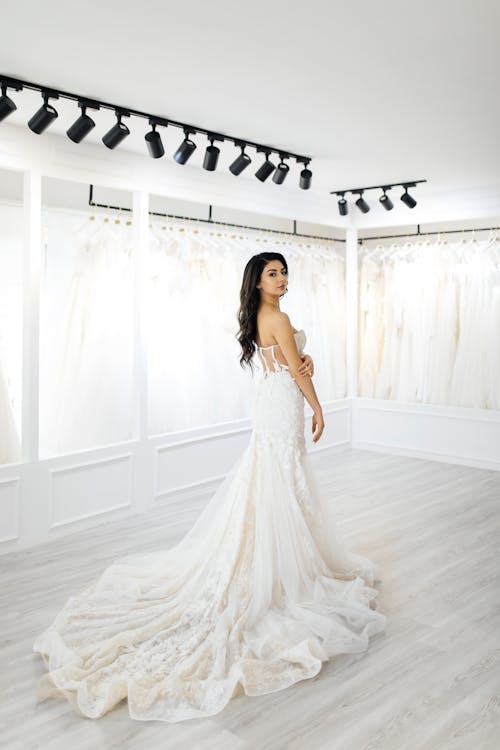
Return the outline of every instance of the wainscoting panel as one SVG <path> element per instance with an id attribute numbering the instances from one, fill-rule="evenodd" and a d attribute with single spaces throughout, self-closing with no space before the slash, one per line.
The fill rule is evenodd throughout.
<path id="1" fill-rule="evenodd" d="M 51 528 L 55 528 L 115 510 L 130 507 L 132 500 L 132 453 L 125 454 L 99 460 L 88 461 L 50 470 L 50 490 Z"/>
<path id="2" fill-rule="evenodd" d="M 154 493 L 155 499 L 163 499 L 177 492 L 183 492 L 191 488 L 195 489 L 205 485 L 210 485 L 216 481 L 221 480 L 247 446 L 250 438 L 251 430 L 248 426 L 226 432 L 209 434 L 192 439 L 187 439 L 176 442 L 156 445 L 155 478 L 155 486 Z"/>
<path id="3" fill-rule="evenodd" d="M 32 547 L 63 535 L 127 516 L 144 513 L 160 502 L 177 507 L 180 518 L 196 502 L 201 508 L 247 446 L 251 435 L 251 423 L 245 420 L 224 425 L 224 431 L 208 427 L 179 434 L 162 435 L 47 460 L 0 467 L 0 554 Z M 343 399 L 323 405 L 326 428 L 318 445 L 312 444 L 310 407 L 305 408 L 305 431 L 307 450 L 321 458 L 346 445 L 368 450 L 423 458 L 438 461 L 500 470 L 500 411 L 399 403 L 373 399 Z"/>
<path id="4" fill-rule="evenodd" d="M 500 470 L 500 411 L 424 404 L 407 404 L 375 399 L 355 398 L 352 403 L 353 447 L 407 455 L 434 460 Z"/>
<path id="5" fill-rule="evenodd" d="M 19 477 L 12 477 L 14 478 L 0 480 L 0 542 L 7 542 L 18 538 L 20 531 L 20 504 Z"/>

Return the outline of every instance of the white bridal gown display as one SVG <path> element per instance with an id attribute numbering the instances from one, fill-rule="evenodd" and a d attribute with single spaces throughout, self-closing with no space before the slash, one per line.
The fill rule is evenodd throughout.
<path id="1" fill-rule="evenodd" d="M 380 569 L 368 559 L 347 549 L 336 526 L 332 498 L 325 497 L 316 481 L 304 443 L 304 396 L 287 367 L 276 362 L 275 347 L 258 348 L 254 359 L 260 363 L 253 407 L 253 427 L 248 445 L 210 499 L 190 531 L 173 548 L 119 558 L 91 585 L 67 601 L 50 626 L 36 638 L 32 649 L 41 654 L 46 669 L 38 684 L 37 701 L 64 696 L 84 717 L 99 718 L 126 697 L 132 719 L 174 722 L 219 713 L 233 696 L 244 693 L 251 696 L 278 691 L 319 672 L 323 662 L 338 654 L 366 651 L 370 637 L 385 629 L 385 615 L 381 612 L 374 583 Z M 302 329 L 294 334 L 300 352 L 304 348 L 306 335 Z"/>
<path id="2" fill-rule="evenodd" d="M 21 447 L 13 412 L 6 383 L 3 372 L 2 363 L 0 359 L 0 464 L 12 463 L 20 461 L 21 455 Z"/>

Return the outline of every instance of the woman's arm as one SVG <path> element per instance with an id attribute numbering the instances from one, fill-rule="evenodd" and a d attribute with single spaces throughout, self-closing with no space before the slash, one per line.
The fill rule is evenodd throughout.
<path id="1" fill-rule="evenodd" d="M 322 414 L 322 409 L 317 396 L 311 377 L 303 377 L 300 373 L 300 369 L 303 363 L 296 344 L 292 327 L 288 315 L 280 311 L 273 318 L 272 324 L 273 328 L 272 333 L 277 340 L 288 364 L 291 373 L 313 411 L 318 414 Z"/>

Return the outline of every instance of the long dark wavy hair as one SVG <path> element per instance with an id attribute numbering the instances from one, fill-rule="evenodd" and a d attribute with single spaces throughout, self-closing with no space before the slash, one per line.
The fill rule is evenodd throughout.
<path id="1" fill-rule="evenodd" d="M 240 360 L 240 366 L 249 365 L 253 373 L 253 366 L 252 357 L 255 351 L 254 341 L 257 333 L 257 312 L 260 300 L 260 291 L 257 286 L 264 268 L 270 260 L 280 260 L 288 273 L 287 263 L 283 255 L 278 252 L 269 251 L 260 253 L 251 257 L 245 266 L 240 292 L 240 305 L 237 315 L 240 328 L 236 337 L 240 344 L 242 349 Z"/>

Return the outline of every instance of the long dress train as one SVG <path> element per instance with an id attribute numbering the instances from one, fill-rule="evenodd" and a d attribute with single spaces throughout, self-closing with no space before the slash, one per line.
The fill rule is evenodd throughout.
<path id="1" fill-rule="evenodd" d="M 381 612 L 373 582 L 379 578 L 379 568 L 367 558 L 348 550 L 338 531 L 330 501 L 321 492 L 306 452 L 304 433 L 304 397 L 287 366 L 278 363 L 271 347 L 272 367 L 259 346 L 262 369 L 256 385 L 252 433 L 246 449 L 227 474 L 188 533 L 172 549 L 137 554 L 117 559 L 87 589 L 69 598 L 52 623 L 35 641 L 32 649 L 41 654 L 46 670 L 38 681 L 37 703 L 49 697 L 66 697 L 81 715 L 98 719 L 126 697 L 132 719 L 173 722 L 216 714 L 236 695 L 244 693 L 251 696 L 274 692 L 319 673 L 323 662 L 338 654 L 366 651 L 370 637 L 385 629 L 385 615 Z M 295 334 L 300 352 L 306 343 L 303 329 Z"/>

